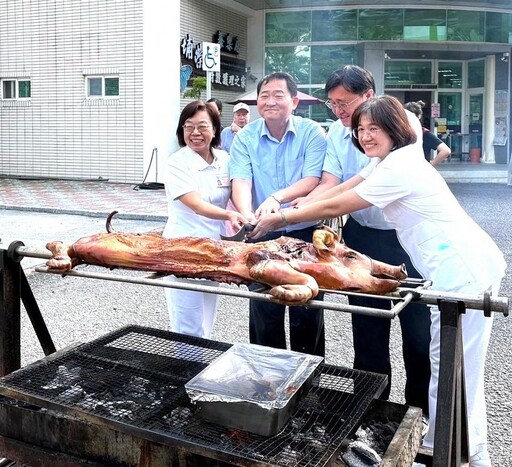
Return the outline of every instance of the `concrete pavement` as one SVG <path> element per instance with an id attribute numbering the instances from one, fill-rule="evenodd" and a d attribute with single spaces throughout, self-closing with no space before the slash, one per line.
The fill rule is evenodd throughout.
<path id="1" fill-rule="evenodd" d="M 0 238 L 9 229 L 16 235 L 15 240 L 27 241 L 29 228 L 44 241 L 55 240 L 57 228 L 69 228 L 73 222 L 78 225 L 71 231 L 62 233 L 75 241 L 79 236 L 103 231 L 104 216 L 115 209 L 128 216 L 154 220 L 158 222 L 141 221 L 140 225 L 163 224 L 166 212 L 165 190 L 135 190 L 133 185 L 73 181 L 0 179 Z M 159 288 L 104 281 L 84 280 L 68 277 L 31 273 L 28 278 L 58 349 L 77 342 L 86 342 L 126 324 L 137 324 L 166 329 L 168 325 L 167 311 L 163 291 Z M 512 405 L 510 395 L 512 360 L 510 356 L 510 336 L 512 332 L 512 317 L 495 315 L 487 362 L 485 385 L 488 406 L 490 450 L 494 466 L 512 466 Z M 452 184 L 452 190 L 468 213 L 491 235 L 503 252 L 508 264 L 512 266 L 512 214 L 512 187 L 500 184 L 468 184 Z M 246 299 L 222 296 L 212 338 L 223 342 L 248 342 L 248 308 Z M 351 367 L 353 357 L 349 314 L 329 311 L 326 315 L 327 363 Z M 393 320 L 391 346 L 394 350 L 392 357 L 393 373 L 391 400 L 403 403 L 404 374 L 401 355 L 401 340 L 398 320 Z M 27 317 L 22 315 L 23 364 L 28 364 L 43 355 Z M 512 272 L 510 266 L 501 288 L 500 296 L 512 297 Z M 15 225 L 13 217 L 17 210 L 26 211 L 30 218 L 26 223 Z M 45 217 L 39 227 L 34 228 L 34 218 Z M 134 225 L 120 230 L 142 231 Z M 57 222 L 51 213 L 64 213 Z"/>
<path id="2" fill-rule="evenodd" d="M 144 188 L 151 185 L 135 185 L 116 183 L 110 183 L 106 181 L 81 181 L 69 180 L 0 178 L 0 209 L 12 209 L 24 211 L 45 212 L 64 214 L 77 214 L 98 217 L 105 217 L 109 213 L 115 210 L 119 211 L 118 218 L 131 219 L 141 219 L 165 221 L 167 217 L 167 206 L 165 194 L 165 190 Z"/>

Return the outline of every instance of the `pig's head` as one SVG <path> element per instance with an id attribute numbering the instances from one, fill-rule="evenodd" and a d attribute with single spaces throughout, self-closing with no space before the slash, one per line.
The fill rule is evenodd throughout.
<path id="1" fill-rule="evenodd" d="M 378 261 L 358 252 L 339 242 L 337 234 L 326 226 L 314 232 L 313 240 L 314 252 L 317 260 L 311 264 L 300 266 L 307 272 L 315 277 L 321 288 L 335 290 L 362 291 L 369 293 L 381 294 L 394 291 L 407 276 L 405 265 L 395 266 Z"/>

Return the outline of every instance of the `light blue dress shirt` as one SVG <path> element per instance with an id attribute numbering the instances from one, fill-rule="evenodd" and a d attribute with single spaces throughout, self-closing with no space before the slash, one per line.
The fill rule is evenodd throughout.
<path id="1" fill-rule="evenodd" d="M 360 173 L 366 167 L 370 164 L 372 160 L 359 150 L 353 143 L 351 139 L 351 129 L 344 126 L 340 120 L 336 120 L 330 127 L 327 137 L 327 148 L 323 171 L 327 172 L 337 177 L 343 182 Z M 395 228 L 385 220 L 382 210 L 375 206 L 353 212 L 349 215 L 362 226 L 383 230 L 390 230 Z M 417 142 L 413 145 L 419 148 L 422 144 L 422 130 L 418 118 L 410 112 L 406 111 L 407 117 L 417 136 Z"/>
<path id="2" fill-rule="evenodd" d="M 327 172 L 337 177 L 343 182 L 351 178 L 356 175 L 371 162 L 370 158 L 356 148 L 351 139 L 351 129 L 343 125 L 339 119 L 330 126 L 327 138 L 327 151 L 323 167 L 323 171 Z M 351 217 L 363 226 L 383 230 L 389 230 L 394 228 L 385 220 L 381 209 L 371 205 L 371 207 L 351 213 Z"/>
<path id="3" fill-rule="evenodd" d="M 229 153 L 233 140 L 235 133 L 231 130 L 230 126 L 225 128 L 224 128 L 221 133 L 221 144 L 220 148 L 224 150 Z"/>
<path id="4" fill-rule="evenodd" d="M 320 125 L 312 120 L 292 115 L 289 120 L 285 133 L 281 141 L 274 138 L 270 133 L 262 117 L 245 126 L 243 130 L 235 135 L 231 148 L 230 173 L 231 180 L 238 179 L 252 181 L 252 192 L 253 210 L 255 210 L 272 194 L 291 185 L 305 177 L 320 177 L 324 160 L 326 148 L 325 132 Z M 290 231 L 302 229 L 317 224 L 314 222 L 289 225 L 280 230 Z M 288 205 L 283 204 L 283 209 Z"/>

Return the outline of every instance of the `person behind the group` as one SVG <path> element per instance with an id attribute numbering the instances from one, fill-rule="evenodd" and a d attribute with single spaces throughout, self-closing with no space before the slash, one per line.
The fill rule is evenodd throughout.
<path id="1" fill-rule="evenodd" d="M 233 108 L 233 120 L 232 124 L 228 127 L 224 128 L 221 133 L 221 149 L 223 149 L 229 153 L 234 136 L 238 131 L 247 125 L 250 121 L 250 109 L 248 105 L 244 103 L 237 103 Z"/>
<path id="2" fill-rule="evenodd" d="M 211 98 L 206 101 L 206 102 L 212 106 L 218 113 L 220 121 L 222 118 L 223 104 L 221 100 L 217 98 Z M 221 134 L 223 130 L 224 129 L 221 123 L 220 130 Z M 219 144 L 220 146 L 220 141 Z"/>
<path id="3" fill-rule="evenodd" d="M 432 165 L 437 166 L 451 155 L 451 150 L 448 145 L 439 138 L 428 129 L 423 127 L 423 149 L 426 160 L 429 161 Z M 409 102 L 404 105 L 404 108 L 415 114 L 418 119 L 422 122 L 424 102 L 420 100 L 416 102 Z M 431 160 L 431 150 L 436 151 L 436 155 Z"/>
<path id="4" fill-rule="evenodd" d="M 241 131 L 236 134 L 231 147 L 230 176 L 232 180 L 233 204 L 244 217 L 253 222 L 262 214 L 278 211 L 283 206 L 288 206 L 290 201 L 298 197 L 307 195 L 319 182 L 326 146 L 324 131 L 319 124 L 311 120 L 292 115 L 299 102 L 297 84 L 288 73 L 277 72 L 266 76 L 257 84 L 257 107 L 261 118 L 250 123 Z M 289 307 L 290 349 L 312 354 L 325 355 L 325 345 L 323 310 L 300 307 Z M 285 319 L 285 307 L 278 304 L 255 300 L 250 300 L 250 342 L 280 348 L 286 348 Z M 285 227 L 262 238 L 268 240 L 284 235 L 311 241 L 315 223 L 311 222 Z"/>
<path id="5" fill-rule="evenodd" d="M 354 111 L 351 121 L 353 143 L 372 160 L 371 164 L 345 184 L 334 187 L 318 196 L 315 200 L 300 207 L 262 216 L 252 234 L 257 238 L 283 226 L 300 222 L 311 222 L 323 218 L 332 218 L 372 206 L 382 208 L 385 217 L 395 228 L 401 242 L 421 274 L 433 282 L 433 289 L 453 293 L 481 295 L 491 288 L 493 294 L 498 294 L 501 281 L 505 273 L 506 265 L 502 254 L 489 235 L 470 218 L 460 205 L 437 170 L 422 157 L 418 157 L 413 152 L 421 150 L 410 145 L 417 138 L 409 123 L 401 103 L 392 96 L 382 96 L 369 99 Z M 493 319 L 485 317 L 482 311 L 468 309 L 462 317 L 463 348 L 468 421 L 469 449 L 472 467 L 491 467 L 487 447 L 487 427 L 484 388 L 484 367 Z M 435 424 L 440 352 L 440 313 L 438 307 L 432 307 L 431 342 L 430 426 L 424 441 L 425 446 L 433 446 Z"/>
<path id="6" fill-rule="evenodd" d="M 314 200 L 315 196 L 356 176 L 371 160 L 353 144 L 351 137 L 351 116 L 357 107 L 375 94 L 375 80 L 368 70 L 354 65 L 347 65 L 331 74 L 326 82 L 325 91 L 328 98 L 326 104 L 339 119 L 330 127 L 327 137 L 327 150 L 320 184 L 303 200 L 298 200 L 297 205 Z M 421 408 L 428 417 L 428 391 L 430 376 L 429 344 L 430 340 L 430 314 L 428 306 L 420 304 L 409 304 L 399 315 L 403 345 L 402 352 L 406 374 L 405 403 Z M 343 240 L 351 247 L 375 259 L 392 264 L 405 264 L 410 277 L 421 277 L 414 267 L 408 255 L 399 242 L 395 230 L 384 218 L 381 209 L 374 206 L 352 213 L 342 230 Z M 391 320 L 358 314 L 352 314 L 352 325 L 354 352 L 354 368 L 388 375 L 388 383 L 380 398 L 389 399 L 392 372 L 390 353 L 390 340 Z M 388 301 L 364 297 L 348 296 L 349 304 L 377 308 L 391 308 Z M 421 136 L 421 128 L 415 116 L 408 114 L 417 131 Z"/>
<path id="7" fill-rule="evenodd" d="M 209 104 L 213 105 L 213 108 L 216 109 L 220 117 L 222 116 L 223 106 L 223 104 L 221 100 L 217 98 L 213 98 L 213 97 L 205 101 Z"/>
<path id="8" fill-rule="evenodd" d="M 229 156 L 226 152 L 216 148 L 220 141 L 220 121 L 218 113 L 212 106 L 201 101 L 193 101 L 185 106 L 180 116 L 176 133 L 181 149 L 168 157 L 165 185 L 168 204 L 168 219 L 162 236 L 168 238 L 188 236 L 218 239 L 225 233 L 226 220 L 237 230 L 246 222 L 245 218 L 237 212 L 225 209 L 231 194 L 228 165 Z M 166 296 L 170 317 L 171 331 L 202 337 L 209 337 L 216 317 L 218 301 L 218 295 L 170 288 L 166 288 Z M 169 278 L 172 282 L 187 282 L 187 279 Z M 219 285 L 208 280 L 207 284 Z"/>

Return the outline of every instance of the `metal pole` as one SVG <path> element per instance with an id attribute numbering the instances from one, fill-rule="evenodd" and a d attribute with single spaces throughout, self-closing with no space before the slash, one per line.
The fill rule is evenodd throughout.
<path id="1" fill-rule="evenodd" d="M 212 72 L 210 71 L 206 71 L 206 100 L 209 100 L 211 97 L 211 88 Z"/>
<path id="2" fill-rule="evenodd" d="M 20 368 L 21 366 L 21 324 L 20 301 L 20 284 L 21 268 L 20 264 L 10 259 L 7 250 L 0 250 L 0 376 L 4 376 Z"/>
<path id="3" fill-rule="evenodd" d="M 469 459 L 467 421 L 467 412 L 465 395 L 462 334 L 462 315 L 466 309 L 463 302 L 440 300 L 439 305 L 441 323 L 440 346 L 440 354 L 436 418 L 433 457 L 433 467 L 453 467 L 466 464 Z"/>

